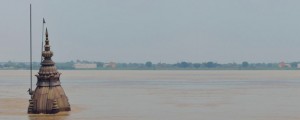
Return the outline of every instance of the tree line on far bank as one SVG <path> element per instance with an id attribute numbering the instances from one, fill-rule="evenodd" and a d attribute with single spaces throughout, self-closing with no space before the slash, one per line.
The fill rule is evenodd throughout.
<path id="1" fill-rule="evenodd" d="M 245 61 L 241 63 L 223 63 L 211 62 L 213 61 L 199 63 L 195 62 L 195 63 L 183 61 L 181 62 L 170 64 L 172 63 L 153 63 L 150 61 L 148 61 L 144 63 L 117 63 L 111 62 L 107 63 L 103 62 L 85 61 L 82 61 L 78 60 L 76 62 L 72 61 L 66 62 L 60 62 L 56 63 L 57 68 L 59 69 L 72 70 L 76 69 L 74 66 L 79 63 L 82 64 L 93 64 L 97 67 L 93 68 L 89 68 L 87 69 L 106 70 L 113 70 L 111 69 L 120 70 L 266 70 L 287 69 L 298 69 L 298 65 L 300 62 L 295 62 L 288 64 L 291 66 L 287 67 L 281 67 L 280 64 L 282 63 L 250 63 L 246 61 Z M 4 62 L 0 63 L 0 69 L 29 69 L 31 65 L 27 62 L 17 62 L 7 61 L 9 62 Z M 33 62 L 33 69 L 37 70 L 40 66 L 40 62 Z"/>

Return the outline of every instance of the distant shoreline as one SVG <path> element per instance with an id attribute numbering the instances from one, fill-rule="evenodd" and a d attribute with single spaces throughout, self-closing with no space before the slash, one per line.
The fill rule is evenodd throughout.
<path id="1" fill-rule="evenodd" d="M 56 63 L 56 65 L 57 69 L 62 70 L 300 70 L 300 62 L 296 62 L 286 63 L 282 62 L 278 63 L 249 63 L 245 61 L 241 63 L 222 63 L 222 64 L 214 62 L 205 62 L 199 63 L 185 62 L 185 61 L 172 64 L 173 63 L 153 63 L 149 61 L 144 63 L 122 63 L 110 62 L 106 63 L 104 62 L 82 61 L 77 60 L 76 62 L 72 61 L 66 62 L 60 62 Z M 27 62 L 15 62 L 9 61 L 7 62 L 0 62 L 0 70 L 29 70 L 31 65 Z M 33 62 L 32 65 L 33 70 L 38 70 L 40 67 L 40 62 Z"/>
<path id="2" fill-rule="evenodd" d="M 256 71 L 257 70 L 257 71 L 262 70 L 268 70 L 272 71 L 272 70 L 276 71 L 280 71 L 283 70 L 281 71 L 292 70 L 300 70 L 300 69 L 58 69 L 59 70 L 67 70 L 82 71 L 82 70 L 85 71 L 117 71 L 121 70 L 128 71 L 219 71 L 217 70 L 226 71 L 247 71 L 252 70 Z M 0 69 L 1 70 L 30 70 L 28 69 Z M 38 69 L 32 69 L 35 70 L 40 70 Z"/>

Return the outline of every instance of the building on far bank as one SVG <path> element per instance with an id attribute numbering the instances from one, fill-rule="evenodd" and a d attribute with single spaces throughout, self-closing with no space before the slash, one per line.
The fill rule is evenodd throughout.
<path id="1" fill-rule="evenodd" d="M 297 64 L 297 68 L 300 69 L 300 64 Z"/>
<path id="2" fill-rule="evenodd" d="M 93 63 L 75 63 L 74 66 L 75 69 L 96 69 L 97 68 L 97 64 Z"/>
<path id="3" fill-rule="evenodd" d="M 115 62 L 108 62 L 110 63 L 106 63 L 102 66 L 105 68 L 110 68 L 115 69 L 117 65 Z"/>
<path id="4" fill-rule="evenodd" d="M 280 62 L 278 65 L 279 68 L 291 68 L 291 65 L 284 62 Z"/>

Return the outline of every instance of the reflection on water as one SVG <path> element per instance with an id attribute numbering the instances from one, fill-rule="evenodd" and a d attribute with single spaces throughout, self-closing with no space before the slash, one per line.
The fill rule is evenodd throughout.
<path id="1" fill-rule="evenodd" d="M 4 70 L 0 72 L 0 116 L 0 120 L 85 120 L 162 120 L 196 120 L 200 119 L 213 120 L 300 120 L 300 103 L 300 71 L 62 71 L 61 82 L 71 105 L 72 112 L 63 113 L 52 115 L 27 115 L 28 101 L 30 97 L 26 92 L 29 86 L 28 79 L 29 71 L 14 71 Z"/>
<path id="2" fill-rule="evenodd" d="M 68 118 L 69 114 L 68 112 L 59 112 L 61 113 L 51 115 L 43 114 L 29 114 L 28 116 L 29 120 L 66 120 Z"/>

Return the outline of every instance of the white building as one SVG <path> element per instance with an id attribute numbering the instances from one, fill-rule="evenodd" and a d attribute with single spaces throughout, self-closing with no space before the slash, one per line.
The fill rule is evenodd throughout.
<path id="1" fill-rule="evenodd" d="M 75 65 L 74 63 L 74 68 L 77 69 L 93 69 L 97 68 L 97 64 L 89 63 L 76 63 Z"/>
<path id="2" fill-rule="evenodd" d="M 297 64 L 297 68 L 300 68 L 300 64 Z"/>

